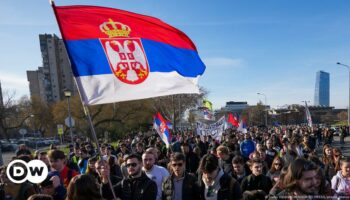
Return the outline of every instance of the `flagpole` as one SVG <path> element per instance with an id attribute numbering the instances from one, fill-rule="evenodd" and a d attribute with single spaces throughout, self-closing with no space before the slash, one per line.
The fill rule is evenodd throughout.
<path id="1" fill-rule="evenodd" d="M 83 103 L 82 96 L 79 88 L 75 77 L 73 75 L 75 83 L 77 87 L 78 92 L 80 99 L 81 100 L 85 115 L 86 115 L 88 122 L 89 123 L 93 138 L 94 138 L 96 144 L 98 155 L 100 155 L 100 159 L 101 157 L 101 151 L 99 145 L 94 127 L 92 121 L 88 107 Z M 57 12 L 56 12 L 54 0 L 49 0 L 50 3 L 54 12 L 57 23 L 58 23 L 59 29 L 62 35 L 62 38 L 65 38 L 64 37 L 60 23 L 59 19 L 57 16 Z M 110 177 L 108 177 L 108 181 L 113 197 L 114 200 L 117 200 Z M 67 50 L 66 45 L 67 44 L 63 43 L 66 50 Z M 70 58 L 69 61 L 70 65 L 71 64 L 70 62 Z"/>
<path id="2" fill-rule="evenodd" d="M 83 105 L 84 111 L 85 114 L 89 123 L 90 128 L 92 133 L 93 139 L 95 140 L 96 146 L 98 150 L 98 154 L 100 155 L 100 158 L 102 158 L 101 155 L 102 157 L 102 153 L 100 149 L 100 148 L 96 134 L 93 124 L 88 107 L 85 105 Z M 111 191 L 113 195 L 114 200 L 116 200 L 117 199 L 114 191 L 110 177 L 108 177 L 108 181 Z"/>

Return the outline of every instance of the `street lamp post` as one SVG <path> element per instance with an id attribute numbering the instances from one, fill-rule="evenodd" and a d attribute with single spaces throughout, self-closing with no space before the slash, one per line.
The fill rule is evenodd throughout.
<path id="1" fill-rule="evenodd" d="M 350 130 L 350 66 L 343 64 L 339 62 L 337 62 L 337 64 L 343 66 L 347 68 L 349 72 L 349 92 L 348 107 L 348 126 Z"/>
<path id="2" fill-rule="evenodd" d="M 64 90 L 64 96 L 67 98 L 68 110 L 69 124 L 69 128 L 71 140 L 71 144 L 73 144 L 73 138 L 72 125 L 71 114 L 70 103 L 70 99 L 71 95 L 72 95 L 70 90 Z"/>
<path id="3" fill-rule="evenodd" d="M 37 138 L 35 132 L 35 125 L 34 118 L 34 114 L 31 114 L 30 116 L 32 120 L 31 119 L 32 123 L 33 135 L 36 140 L 35 141 L 35 147 L 37 151 L 37 141 L 38 143 Z"/>
<path id="4" fill-rule="evenodd" d="M 266 110 L 265 115 L 265 125 L 267 128 L 267 113 L 268 115 L 267 106 L 267 98 L 265 94 L 261 93 L 256 93 L 259 95 L 260 95 L 264 96 L 265 100 L 265 112 Z"/>

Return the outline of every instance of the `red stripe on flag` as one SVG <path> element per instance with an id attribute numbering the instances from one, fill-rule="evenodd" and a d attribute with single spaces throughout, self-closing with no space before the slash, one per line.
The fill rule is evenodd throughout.
<path id="1" fill-rule="evenodd" d="M 110 19 L 114 22 L 120 23 L 127 26 L 131 29 L 128 37 L 142 38 L 156 41 L 168 44 L 176 47 L 194 50 L 196 50 L 194 43 L 181 31 L 167 24 L 156 18 L 117 9 L 104 7 L 90 6 L 54 6 L 61 29 L 64 40 L 76 40 L 100 38 L 106 38 L 110 37 L 106 33 L 102 32 L 100 28 L 102 24 L 109 25 L 108 23 Z M 108 28 L 114 29 L 113 25 Z M 120 29 L 119 25 L 116 29 Z M 106 28 L 104 25 L 102 28 Z"/>

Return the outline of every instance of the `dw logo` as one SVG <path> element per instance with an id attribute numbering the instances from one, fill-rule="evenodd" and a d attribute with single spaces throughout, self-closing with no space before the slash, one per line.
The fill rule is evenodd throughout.
<path id="1" fill-rule="evenodd" d="M 12 183 L 20 184 L 26 181 L 27 179 L 29 182 L 36 183 L 40 183 L 45 180 L 48 174 L 48 168 L 44 162 L 40 160 L 33 160 L 28 163 L 25 162 L 21 160 L 12 160 L 14 161 L 10 162 L 6 170 L 7 176 Z"/>

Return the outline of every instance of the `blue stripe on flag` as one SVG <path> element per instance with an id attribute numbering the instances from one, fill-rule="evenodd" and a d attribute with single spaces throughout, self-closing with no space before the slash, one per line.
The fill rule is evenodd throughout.
<path id="1" fill-rule="evenodd" d="M 159 118 L 155 118 L 154 120 L 158 127 L 159 125 L 160 127 L 161 122 Z"/>
<path id="2" fill-rule="evenodd" d="M 141 39 L 146 54 L 150 69 L 150 72 L 169 72 L 176 71 L 181 75 L 187 77 L 196 77 L 204 73 L 205 66 L 199 57 L 196 51 L 178 48 L 162 43 L 150 40 Z M 90 39 L 86 40 L 70 40 L 65 42 L 67 49 L 69 52 L 74 75 L 75 77 L 108 74 L 112 74 L 108 61 L 102 46 L 98 39 Z"/>

